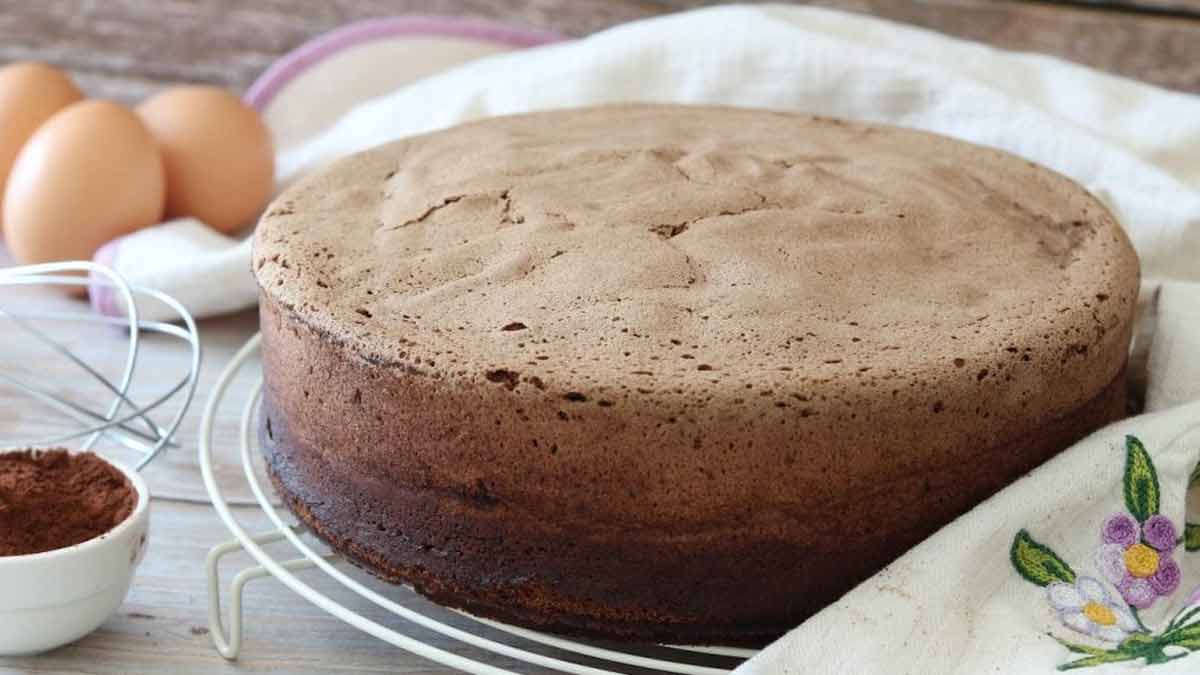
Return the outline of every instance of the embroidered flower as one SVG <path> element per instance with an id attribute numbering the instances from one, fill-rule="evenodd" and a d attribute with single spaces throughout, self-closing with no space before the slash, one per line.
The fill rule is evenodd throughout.
<path id="1" fill-rule="evenodd" d="M 1016 532 L 1009 553 L 1014 570 L 1027 582 L 1046 589 L 1047 597 L 1059 620 L 1070 629 L 1110 644 L 1101 647 L 1075 643 L 1050 635 L 1074 655 L 1070 661 L 1057 666 L 1060 671 L 1125 662 L 1139 662 L 1149 665 L 1164 664 L 1200 652 L 1200 586 L 1194 589 L 1172 619 L 1153 630 L 1139 618 L 1139 610 L 1151 607 L 1158 599 L 1173 595 L 1180 587 L 1182 572 L 1172 555 L 1182 542 L 1184 552 L 1200 551 L 1200 523 L 1184 522 L 1183 537 L 1170 519 L 1160 513 L 1162 493 L 1153 459 L 1137 437 L 1125 436 L 1125 469 L 1121 484 L 1125 510 L 1108 516 L 1100 525 L 1100 544 L 1095 550 L 1094 563 L 1101 576 L 1115 587 L 1117 594 L 1095 577 L 1079 576 L 1073 567 L 1050 547 L 1037 541 L 1025 528 Z M 1193 483 L 1200 482 L 1200 465 L 1192 476 Z"/>
<path id="2" fill-rule="evenodd" d="M 1158 569 L 1160 557 L 1157 551 L 1150 547 L 1139 543 L 1127 548 L 1124 553 L 1124 560 L 1126 568 L 1133 577 L 1147 578 L 1153 575 Z"/>
<path id="3" fill-rule="evenodd" d="M 1095 562 L 1096 567 L 1104 578 L 1115 584 L 1119 584 L 1126 576 L 1124 557 L 1125 547 L 1117 543 L 1101 545 L 1096 551 Z"/>
<path id="4" fill-rule="evenodd" d="M 1142 528 L 1143 539 L 1148 545 L 1161 552 L 1168 553 L 1174 550 L 1178 542 L 1178 535 L 1175 526 L 1169 518 L 1160 514 L 1156 514 L 1150 517 L 1144 524 Z"/>
<path id="5" fill-rule="evenodd" d="M 1130 546 L 1137 542 L 1138 536 L 1138 526 L 1136 520 L 1124 513 L 1115 513 L 1104 522 L 1102 530 L 1102 540 L 1107 544 L 1119 544 L 1124 547 Z"/>
<path id="6" fill-rule="evenodd" d="M 1101 582 L 1091 577 L 1084 576 L 1077 579 L 1075 583 L 1055 582 L 1047 586 L 1047 597 L 1062 623 L 1073 630 L 1109 642 L 1120 643 L 1139 628 L 1136 620 L 1126 608 L 1115 602 Z"/>
<path id="7" fill-rule="evenodd" d="M 1154 575 L 1149 578 L 1149 583 L 1160 597 L 1171 595 L 1177 590 L 1180 584 L 1182 575 L 1179 566 L 1174 560 L 1167 558 L 1162 562 Z"/>
<path id="8" fill-rule="evenodd" d="M 1124 600 L 1130 605 L 1139 609 L 1147 609 L 1153 605 L 1158 595 L 1148 580 L 1128 576 L 1118 584 L 1118 588 Z"/>
<path id="9" fill-rule="evenodd" d="M 1106 519 L 1101 529 L 1102 544 L 1097 550 L 1095 558 L 1096 566 L 1104 577 L 1116 586 L 1127 603 L 1139 609 L 1146 609 L 1152 606 L 1158 598 L 1167 596 L 1177 591 L 1181 578 L 1180 568 L 1170 556 L 1177 544 L 1177 531 L 1170 519 L 1160 514 L 1151 515 L 1140 526 L 1134 518 L 1124 513 L 1117 513 Z"/>

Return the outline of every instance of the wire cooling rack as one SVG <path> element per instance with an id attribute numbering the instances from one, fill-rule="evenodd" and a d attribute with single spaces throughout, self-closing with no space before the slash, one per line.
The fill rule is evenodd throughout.
<path id="1" fill-rule="evenodd" d="M 722 647 L 651 646 L 644 649 L 606 646 L 566 639 L 463 614 L 421 609 L 422 603 L 403 604 L 349 576 L 350 564 L 327 550 L 304 530 L 278 511 L 255 471 L 256 441 L 255 427 L 263 384 L 259 376 L 240 415 L 240 458 L 245 478 L 259 508 L 268 517 L 274 528 L 251 534 L 236 518 L 214 477 L 213 448 L 214 427 L 230 384 L 258 352 L 261 336 L 255 335 L 240 349 L 218 379 L 204 409 L 199 435 L 199 461 L 205 486 L 218 515 L 234 538 L 211 549 L 206 564 L 208 584 L 210 633 L 217 651 L 228 660 L 237 658 L 242 649 L 244 618 L 243 592 L 248 582 L 270 575 L 304 599 L 333 616 L 389 644 L 459 671 L 485 675 L 517 675 L 512 671 L 490 665 L 432 644 L 424 635 L 437 635 L 440 643 L 450 642 L 471 650 L 550 671 L 583 675 L 617 675 L 631 671 L 677 673 L 691 675 L 721 675 L 755 651 Z M 247 553 L 258 563 L 235 574 L 230 589 L 229 626 L 222 617 L 219 565 L 224 557 L 239 550 Z M 313 586 L 329 587 L 331 581 L 339 597 L 358 596 L 346 604 Z M 469 622 L 469 630 L 447 623 L 442 617 L 458 614 Z M 356 606 L 382 611 L 387 620 L 374 620 Z M 311 583 L 297 574 L 313 575 Z M 485 636 L 503 636 L 503 641 Z"/>
<path id="2" fill-rule="evenodd" d="M 82 440 L 77 449 L 89 452 L 101 438 L 136 454 L 135 470 L 141 470 L 167 447 L 177 444 L 171 440 L 194 398 L 201 358 L 201 348 L 195 323 L 189 312 L 176 300 L 159 291 L 127 283 L 119 274 L 107 267 L 86 260 L 0 268 L 0 288 L 43 286 L 74 287 L 102 286 L 113 289 L 125 309 L 125 317 L 104 316 L 89 310 L 57 310 L 8 301 L 16 298 L 0 298 L 0 325 L 9 324 L 19 332 L 5 334 L 6 347 L 12 348 L 10 340 L 33 339 L 58 357 L 76 365 L 84 377 L 66 393 L 49 382 L 24 375 L 12 363 L 0 368 L 0 383 L 63 415 L 69 428 L 58 433 L 0 438 L 0 447 L 52 447 Z M 190 348 L 177 381 L 150 401 L 138 402 L 134 388 L 143 339 L 145 334 L 160 334 L 181 340 Z M 126 341 L 124 363 L 120 376 L 109 378 L 68 346 L 67 331 L 85 329 L 105 324 Z M 179 324 L 139 319 L 138 302 L 161 302 L 176 314 Z M 82 395 L 92 380 L 112 402 L 99 408 Z M 178 408 L 164 427 L 152 419 L 170 404 Z"/>

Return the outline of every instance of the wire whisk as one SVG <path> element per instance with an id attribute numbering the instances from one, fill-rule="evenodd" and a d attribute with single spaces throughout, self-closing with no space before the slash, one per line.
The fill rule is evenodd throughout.
<path id="1" fill-rule="evenodd" d="M 134 468 L 141 470 L 167 447 L 177 445 L 173 439 L 194 397 L 201 363 L 201 348 L 195 321 L 186 308 L 175 299 L 159 291 L 127 282 L 120 274 L 105 266 L 89 261 L 73 261 L 12 267 L 0 269 L 0 286 L 52 286 L 81 287 L 98 286 L 110 288 L 125 310 L 124 317 L 105 316 L 91 311 L 59 311 L 6 307 L 0 295 L 0 323 L 7 323 L 44 345 L 94 380 L 112 401 L 102 410 L 57 393 L 42 383 L 30 381 L 5 372 L 0 355 L 0 384 L 6 384 L 60 413 L 75 426 L 71 430 L 43 437 L 21 438 L 0 437 L 0 447 L 41 447 L 56 446 L 83 439 L 77 449 L 89 452 L 102 437 L 141 455 Z M 187 370 L 174 384 L 148 402 L 139 402 L 132 391 L 144 334 L 160 334 L 180 339 L 188 348 Z M 34 322 L 105 325 L 125 328 L 124 366 L 118 378 L 110 379 L 57 338 Z M 179 323 L 139 320 L 138 301 L 148 299 L 163 303 L 177 315 Z M 164 426 L 154 422 L 154 414 L 180 396 L 178 410 Z"/>

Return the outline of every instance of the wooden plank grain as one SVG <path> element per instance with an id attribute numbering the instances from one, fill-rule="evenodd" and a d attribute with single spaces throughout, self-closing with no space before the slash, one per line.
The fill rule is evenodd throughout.
<path id="1" fill-rule="evenodd" d="M 1193 19 L 1110 11 L 1049 3 L 1016 2 L 1004 0 L 814 0 L 803 3 L 867 14 L 1009 49 L 1057 56 L 1078 63 L 1176 90 L 1200 93 L 1200 19 Z M 675 9 L 722 4 L 717 0 L 658 0 L 664 5 Z"/>
<path id="2" fill-rule="evenodd" d="M 1200 0 L 1025 0 L 1064 4 L 1079 4 L 1098 8 L 1111 9 L 1117 11 L 1124 10 L 1188 14 L 1200 14 Z"/>
<path id="3" fill-rule="evenodd" d="M 1200 20 L 1089 10 L 1043 4 L 1026 5 L 1007 2 L 978 2 L 952 3 L 959 9 L 951 13 L 931 2 L 901 3 L 875 0 L 859 4 L 862 11 L 1010 49 L 1047 54 L 1165 87 L 1183 91 L 1200 92 Z"/>

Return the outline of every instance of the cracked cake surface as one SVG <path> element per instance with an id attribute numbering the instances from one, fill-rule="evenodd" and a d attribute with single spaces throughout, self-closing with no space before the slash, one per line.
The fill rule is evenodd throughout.
<path id="1" fill-rule="evenodd" d="M 397 142 L 342 160 L 291 187 L 271 206 L 254 236 L 254 267 L 261 288 L 267 397 L 263 440 L 273 477 L 288 501 L 329 542 L 381 576 L 414 584 L 435 599 L 521 623 L 571 632 L 645 638 L 751 640 L 781 632 L 956 515 L 1124 409 L 1122 383 L 1138 276 L 1137 260 L 1120 226 L 1100 202 L 1070 180 L 1012 155 L 922 132 L 801 115 L 732 108 L 628 105 L 495 118 Z M 647 556 L 640 569 L 602 560 Z"/>

